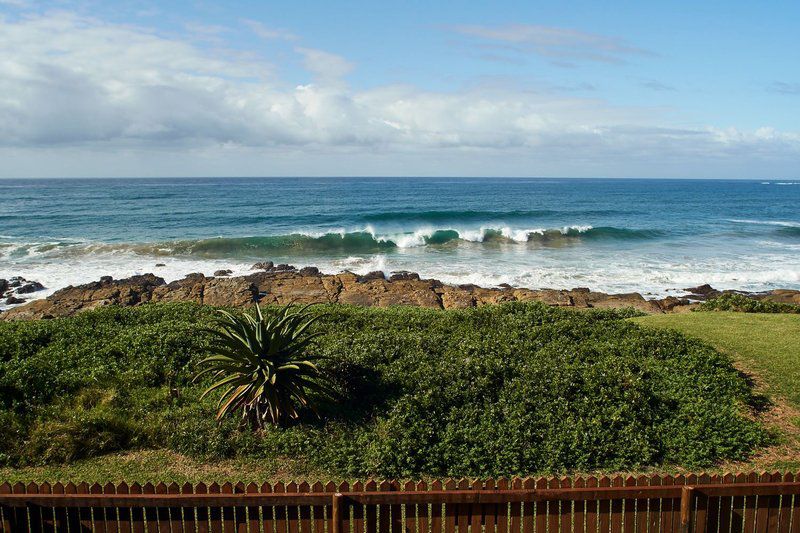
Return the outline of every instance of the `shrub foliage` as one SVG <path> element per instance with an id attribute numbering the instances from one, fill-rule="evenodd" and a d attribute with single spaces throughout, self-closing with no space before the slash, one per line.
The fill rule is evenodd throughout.
<path id="1" fill-rule="evenodd" d="M 730 311 L 750 313 L 800 313 L 800 305 L 763 300 L 754 299 L 740 294 L 732 293 L 728 293 L 702 303 L 695 309 L 698 311 Z"/>
<path id="2" fill-rule="evenodd" d="M 212 308 L 183 303 L 94 310 L 72 318 L 47 321 L 0 323 L 0 424 L 6 431 L 0 442 L 0 461 L 17 465 L 65 461 L 120 450 L 161 447 L 208 460 L 249 456 L 273 462 L 288 458 L 337 476 L 491 476 L 602 469 L 621 469 L 670 464 L 696 468 L 722 459 L 741 460 L 769 438 L 746 412 L 753 399 L 747 385 L 723 354 L 675 332 L 644 329 L 625 320 L 630 311 L 576 312 L 523 303 L 445 312 L 415 308 L 372 309 L 329 305 L 313 310 L 323 315 L 311 328 L 318 333 L 308 350 L 323 357 L 319 366 L 333 379 L 337 402 L 314 398 L 321 416 L 309 422 L 255 432 L 241 428 L 232 418 L 216 424 L 214 398 L 199 398 L 212 381 L 191 382 L 213 337 L 204 331 L 214 320 Z"/>

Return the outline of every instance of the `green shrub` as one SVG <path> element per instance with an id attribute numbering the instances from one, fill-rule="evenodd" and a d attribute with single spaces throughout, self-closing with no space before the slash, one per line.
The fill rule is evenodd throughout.
<path id="1" fill-rule="evenodd" d="M 630 311 L 573 312 L 530 302 L 448 311 L 407 308 L 379 309 L 324 305 L 314 330 L 322 333 L 308 349 L 324 357 L 320 365 L 339 393 L 337 402 L 315 397 L 321 419 L 257 432 L 240 429 L 235 420 L 214 421 L 216 397 L 199 398 L 211 381 L 191 383 L 210 338 L 200 330 L 211 323 L 214 309 L 186 303 L 102 309 L 51 321 L 0 323 L 0 422 L 9 420 L 20 443 L 0 448 L 0 459 L 11 464 L 58 462 L 120 450 L 160 447 L 207 460 L 250 457 L 277 464 L 286 458 L 334 476 L 491 476 L 602 469 L 621 469 L 669 464 L 691 467 L 744 458 L 770 438 L 746 413 L 753 396 L 726 356 L 675 332 L 643 329 L 623 319 Z"/>
<path id="2" fill-rule="evenodd" d="M 768 300 L 761 300 L 748 297 L 744 295 L 733 293 L 728 293 L 702 303 L 694 310 L 699 311 L 730 311 L 750 313 L 800 313 L 800 305 L 776 302 Z"/>

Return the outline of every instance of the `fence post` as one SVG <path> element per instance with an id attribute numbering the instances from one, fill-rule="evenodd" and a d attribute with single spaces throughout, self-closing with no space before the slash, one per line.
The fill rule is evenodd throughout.
<path id="1" fill-rule="evenodd" d="M 681 533 L 688 533 L 690 529 L 691 507 L 693 496 L 694 488 L 690 486 L 684 486 L 681 491 L 680 514 L 680 529 Z"/>
<path id="2" fill-rule="evenodd" d="M 341 533 L 341 509 L 343 496 L 340 492 L 335 492 L 332 497 L 332 513 L 331 517 L 332 521 L 331 528 L 331 533 Z"/>

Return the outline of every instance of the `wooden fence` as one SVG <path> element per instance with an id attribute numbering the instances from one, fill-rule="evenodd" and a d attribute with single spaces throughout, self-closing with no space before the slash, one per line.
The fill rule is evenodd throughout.
<path id="1" fill-rule="evenodd" d="M 120 532 L 375 533 L 592 533 L 691 532 L 800 532 L 800 474 L 749 474 L 618 477 L 574 477 L 476 481 L 392 482 L 321 483 L 257 484 L 117 484 L 0 484 L 0 531 L 7 532 Z"/>

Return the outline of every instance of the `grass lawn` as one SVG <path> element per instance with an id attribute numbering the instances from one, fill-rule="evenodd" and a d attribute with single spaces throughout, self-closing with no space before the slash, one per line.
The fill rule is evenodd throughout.
<path id="1" fill-rule="evenodd" d="M 675 329 L 687 335 L 701 339 L 732 358 L 736 366 L 752 378 L 758 391 L 767 395 L 773 404 L 769 410 L 762 414 L 765 423 L 776 431 L 783 437 L 780 444 L 755 458 L 753 462 L 753 468 L 800 469 L 800 315 L 722 312 L 694 313 L 654 315 L 630 319 L 644 326 Z"/>
<path id="2" fill-rule="evenodd" d="M 761 384 L 767 394 L 782 397 L 800 410 L 800 315 L 723 312 L 705 312 L 655 315 L 631 319 L 643 325 L 675 329 L 685 334 L 699 338 L 709 343 L 722 352 L 731 356 L 741 369 L 756 374 L 756 379 L 761 378 Z"/>

